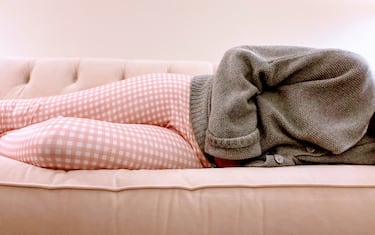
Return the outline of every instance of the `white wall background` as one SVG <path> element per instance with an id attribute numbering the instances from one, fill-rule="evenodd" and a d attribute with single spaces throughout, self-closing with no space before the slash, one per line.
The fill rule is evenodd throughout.
<path id="1" fill-rule="evenodd" d="M 244 44 L 282 44 L 324 47 L 337 47 L 352 50 L 362 54 L 375 66 L 375 0 L 369 0 L 221 0 L 52 0 L 0 0 L 0 56 L 54 57 L 58 56 L 81 57 L 107 57 L 131 59 L 165 59 L 218 61 L 225 50 L 233 46 Z"/>

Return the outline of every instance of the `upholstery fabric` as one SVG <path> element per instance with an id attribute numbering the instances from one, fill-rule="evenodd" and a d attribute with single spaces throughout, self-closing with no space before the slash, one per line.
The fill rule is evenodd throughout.
<path id="1" fill-rule="evenodd" d="M 229 234 L 281 235 L 300 234 L 308 235 L 325 234 L 335 235 L 372 234 L 375 229 L 375 166 L 330 165 L 285 167 L 281 168 L 220 168 L 173 170 L 87 170 L 65 171 L 44 169 L 0 156 L 0 234 L 105 234 L 109 235 L 114 234 L 210 234 L 214 235 Z M 73 58 L 45 59 L 5 58 L 0 61 L 0 98 L 22 98 L 61 94 L 80 90 L 146 73 L 171 72 L 195 75 L 214 73 L 216 64 L 206 62 L 144 61 L 127 61 L 107 59 L 77 59 Z"/>

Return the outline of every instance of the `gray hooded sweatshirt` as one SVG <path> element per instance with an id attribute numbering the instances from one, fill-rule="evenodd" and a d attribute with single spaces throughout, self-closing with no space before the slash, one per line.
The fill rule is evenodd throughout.
<path id="1" fill-rule="evenodd" d="M 375 86 L 369 67 L 362 57 L 354 53 L 336 49 L 322 49 L 299 47 L 273 46 L 241 46 L 226 51 L 214 75 L 198 76 L 194 77 L 191 88 L 190 113 L 195 136 L 201 149 L 206 155 L 231 160 L 244 160 L 244 164 L 251 166 L 280 166 L 311 163 L 336 163 L 375 164 L 375 138 L 368 133 L 374 119 L 370 122 L 375 110 Z"/>

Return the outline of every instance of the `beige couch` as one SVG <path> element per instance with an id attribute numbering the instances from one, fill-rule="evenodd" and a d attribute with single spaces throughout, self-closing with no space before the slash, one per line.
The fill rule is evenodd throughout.
<path id="1" fill-rule="evenodd" d="M 375 166 L 324 165 L 320 166 L 303 166 L 279 168 L 236 168 L 214 169 L 158 170 L 142 170 L 136 171 L 118 170 L 78 171 L 57 171 L 35 167 L 0 156 L 0 235 L 15 234 L 107 234 L 164 234 L 221 235 L 233 234 L 274 235 L 362 235 L 375 233 Z M 67 93 L 130 77 L 144 73 L 163 72 L 198 74 L 214 73 L 215 68 L 213 64 L 205 62 L 143 61 L 130 61 L 106 59 L 14 59 L 6 58 L 0 60 L 0 98 L 18 98 L 42 96 Z"/>

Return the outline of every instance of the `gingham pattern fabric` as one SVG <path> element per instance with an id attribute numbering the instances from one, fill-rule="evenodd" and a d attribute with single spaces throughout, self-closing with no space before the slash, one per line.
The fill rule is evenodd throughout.
<path id="1" fill-rule="evenodd" d="M 5 100 L 0 101 L 0 131 L 3 135 L 0 139 L 0 155 L 4 156 L 42 167 L 67 170 L 78 169 L 155 169 L 178 168 L 193 168 L 210 167 L 209 163 L 204 156 L 195 140 L 189 116 L 190 82 L 192 77 L 187 75 L 173 74 L 148 74 L 86 90 L 59 96 L 45 97 L 33 99 Z"/>

